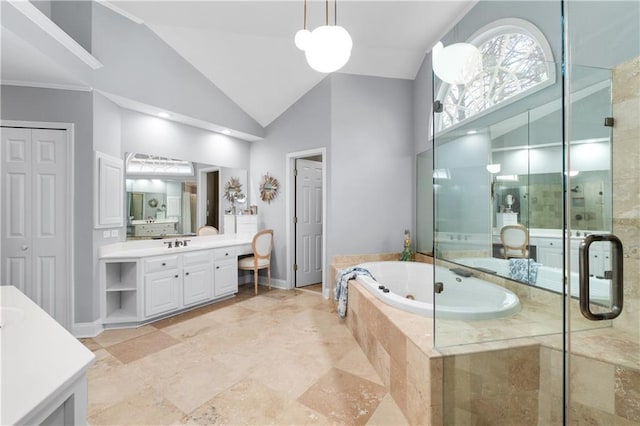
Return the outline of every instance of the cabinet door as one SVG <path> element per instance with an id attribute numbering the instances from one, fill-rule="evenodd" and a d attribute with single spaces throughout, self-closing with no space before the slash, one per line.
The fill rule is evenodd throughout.
<path id="1" fill-rule="evenodd" d="M 237 293 L 238 289 L 237 259 L 230 259 L 232 260 L 221 261 L 217 261 L 215 265 L 214 287 L 215 289 L 214 294 L 216 297 L 229 294 Z"/>
<path id="2" fill-rule="evenodd" d="M 174 270 L 153 274 L 149 274 L 145 276 L 145 315 L 148 317 L 177 309 L 180 305 L 179 291 L 181 282 L 181 278 L 178 270 Z"/>
<path id="3" fill-rule="evenodd" d="M 563 258 L 561 249 L 557 248 L 542 247 L 538 246 L 537 250 L 538 262 L 545 266 L 557 268 L 563 268 Z"/>
<path id="4" fill-rule="evenodd" d="M 212 297 L 213 285 L 213 279 L 212 264 L 206 264 L 204 265 L 193 266 L 184 268 L 183 287 L 183 303 L 185 306 L 206 300 Z"/>

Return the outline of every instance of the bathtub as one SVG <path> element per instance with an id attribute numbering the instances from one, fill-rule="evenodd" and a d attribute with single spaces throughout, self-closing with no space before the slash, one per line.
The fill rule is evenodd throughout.
<path id="1" fill-rule="evenodd" d="M 435 296 L 436 318 L 466 320 L 479 320 L 505 317 L 518 312 L 521 308 L 518 297 L 512 292 L 500 286 L 472 277 L 461 277 L 443 267 L 436 266 L 438 273 L 438 281 L 443 283 L 443 291 Z M 376 280 L 363 276 L 357 276 L 356 280 L 376 297 L 385 303 L 396 308 L 423 316 L 432 317 L 434 312 L 433 265 L 417 262 L 382 261 L 364 263 L 357 266 L 368 269 Z M 384 292 L 379 286 L 387 287 L 390 292 Z"/>
<path id="2" fill-rule="evenodd" d="M 539 266 L 536 282 L 531 284 L 535 287 L 553 291 L 558 293 L 562 293 L 562 269 L 545 266 Z M 495 258 L 462 258 L 454 260 L 456 263 L 475 268 L 483 268 L 494 271 L 499 275 L 505 277 L 509 277 L 509 261 L 505 259 Z M 590 277 L 590 301 L 599 304 L 609 305 L 611 286 L 609 280 Z M 571 272 L 571 296 L 575 298 L 579 298 L 579 275 L 575 272 Z"/>

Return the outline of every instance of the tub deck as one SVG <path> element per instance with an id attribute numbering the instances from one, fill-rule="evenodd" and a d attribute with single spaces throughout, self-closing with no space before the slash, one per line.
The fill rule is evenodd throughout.
<path id="1" fill-rule="evenodd" d="M 442 424 L 444 415 L 447 424 L 479 422 L 500 425 L 506 420 L 522 424 L 556 424 L 562 416 L 560 370 L 562 363 L 562 312 L 560 296 L 550 293 L 516 288 L 518 296 L 525 300 L 522 311 L 508 318 L 475 321 L 437 320 L 436 344 L 438 349 L 433 348 L 434 323 L 431 318 L 417 316 L 386 305 L 355 281 L 351 280 L 346 324 L 384 381 L 392 396 L 411 424 Z M 594 323 L 582 319 L 576 301 L 572 301 L 572 367 L 599 383 L 596 394 L 577 385 L 572 400 L 581 407 L 576 414 L 588 419 L 605 419 L 611 424 L 640 420 L 640 410 L 635 399 L 640 393 L 640 389 L 621 389 L 615 384 L 628 377 L 640 377 L 640 348 L 637 337 L 611 327 L 609 321 L 594 329 Z M 446 412 L 442 412 L 442 391 L 447 395 Z M 604 405 L 592 404 L 593 398 L 612 402 Z M 631 386 L 640 387 L 637 380 L 627 382 Z M 527 287 L 508 282 L 505 286 Z M 337 263 L 336 269 L 349 266 Z M 363 262 L 360 256 L 355 264 Z"/>

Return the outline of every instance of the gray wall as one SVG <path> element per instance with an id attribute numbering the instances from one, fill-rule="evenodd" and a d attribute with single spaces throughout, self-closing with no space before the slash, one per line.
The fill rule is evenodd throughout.
<path id="1" fill-rule="evenodd" d="M 286 192 L 291 189 L 285 187 L 286 154 L 290 153 L 320 148 L 329 148 L 331 141 L 331 78 L 325 78 L 266 128 L 266 136 L 264 140 L 251 143 L 249 180 L 250 184 L 250 197 L 258 207 L 260 228 L 274 228 L 274 249 L 272 253 L 272 277 L 279 279 L 286 279 L 286 246 L 285 202 Z M 260 200 L 258 192 L 258 187 L 262 177 L 267 172 L 279 180 L 281 187 L 280 195 L 269 204 Z M 334 220 L 330 216 L 324 228 L 328 231 Z M 328 162 L 328 174 L 332 174 L 333 164 Z M 329 181 L 327 191 L 333 191 Z"/>
<path id="2" fill-rule="evenodd" d="M 214 123 L 260 137 L 264 134 L 264 129 L 229 98 L 190 64 L 181 57 L 145 25 L 138 25 L 93 1 L 93 26 L 92 53 L 106 66 L 94 72 L 93 87 L 114 94 L 176 113 Z"/>
<path id="3" fill-rule="evenodd" d="M 249 142 L 161 118 L 124 109 L 121 109 L 122 123 L 122 153 L 129 152 L 136 152 L 163 156 L 225 167 L 248 169 L 249 163 Z"/>
<path id="4" fill-rule="evenodd" d="M 414 158 L 412 98 L 412 82 L 405 80 L 335 74 L 321 82 L 268 127 L 265 141 L 251 143 L 250 179 L 253 199 L 258 199 L 256 186 L 263 174 L 269 172 L 283 183 L 281 195 L 270 204 L 258 201 L 261 226 L 275 229 L 273 278 L 286 279 L 285 199 L 288 189 L 285 185 L 286 154 L 322 147 L 327 147 L 327 221 L 325 228 L 327 243 L 327 267 L 334 255 L 402 251 L 404 229 L 414 229 Z"/>
<path id="5" fill-rule="evenodd" d="M 56 0 L 51 2 L 50 11 L 51 13 L 50 18 L 62 29 L 84 48 L 88 53 L 92 51 L 91 39 L 92 37 L 92 2 L 86 1 L 78 1 Z"/>
<path id="6" fill-rule="evenodd" d="M 412 82 L 408 80 L 337 74 L 332 76 L 331 117 L 330 189 L 328 215 L 331 225 L 327 233 L 327 249 L 329 261 L 333 255 L 370 253 L 397 252 L 402 251 L 404 229 L 410 229 L 413 234 L 415 211 L 414 199 L 415 175 L 414 169 L 413 112 Z"/>
<path id="7" fill-rule="evenodd" d="M 43 121 L 50 122 L 73 123 L 75 139 L 74 158 L 74 196 L 75 200 L 85 200 L 74 204 L 74 262 L 75 300 L 75 322 L 92 321 L 97 318 L 92 301 L 96 298 L 97 286 L 94 282 L 92 266 L 94 262 L 92 240 L 86 236 L 93 235 L 93 131 L 92 94 L 88 92 L 68 91 L 8 86 L 3 85 L 0 98 L 1 116 L 3 120 Z"/>

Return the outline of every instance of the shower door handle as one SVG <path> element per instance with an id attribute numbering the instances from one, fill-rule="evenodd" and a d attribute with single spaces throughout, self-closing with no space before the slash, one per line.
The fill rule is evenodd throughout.
<path id="1" fill-rule="evenodd" d="M 579 295 L 580 309 L 583 316 L 590 320 L 596 321 L 613 319 L 619 316 L 623 308 L 623 248 L 620 239 L 614 235 L 610 234 L 603 234 L 599 235 L 590 235 L 584 238 L 579 247 Z M 590 308 L 589 252 L 591 243 L 602 241 L 610 242 L 612 246 L 611 297 L 610 312 L 596 313 L 592 312 Z"/>

